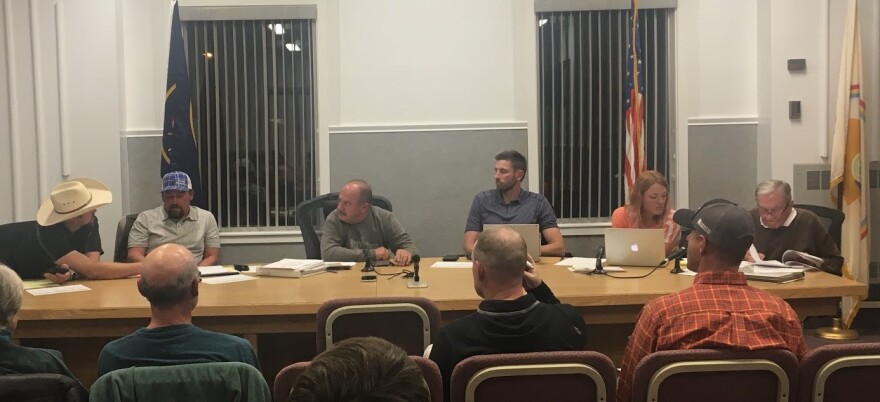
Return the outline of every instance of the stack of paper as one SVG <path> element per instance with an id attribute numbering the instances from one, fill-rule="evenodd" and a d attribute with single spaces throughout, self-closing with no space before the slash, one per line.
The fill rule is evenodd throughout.
<path id="1" fill-rule="evenodd" d="M 297 278 L 304 277 L 320 273 L 325 271 L 326 267 L 323 260 L 307 259 L 283 259 L 276 262 L 266 265 L 257 268 L 257 275 L 266 276 L 272 276 L 293 277 Z"/>

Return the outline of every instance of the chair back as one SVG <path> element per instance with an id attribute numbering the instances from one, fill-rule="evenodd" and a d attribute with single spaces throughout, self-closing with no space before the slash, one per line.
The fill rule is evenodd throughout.
<path id="1" fill-rule="evenodd" d="M 118 222 L 116 234 L 113 262 L 127 262 L 128 244 L 129 235 L 134 222 L 139 214 L 136 213 L 123 216 Z"/>
<path id="2" fill-rule="evenodd" d="M 286 402 L 297 380 L 309 366 L 311 362 L 298 362 L 282 369 L 275 378 L 274 387 L 274 402 Z M 432 360 L 419 356 L 409 356 L 419 367 L 424 378 L 429 388 L 431 402 L 444 402 L 442 377 L 438 366 Z"/>
<path id="3" fill-rule="evenodd" d="M 41 373 L 39 374 L 0 374 L 0 401 L 30 401 L 53 402 L 81 402 L 88 401 L 89 396 L 84 387 L 76 380 L 65 375 Z"/>
<path id="4" fill-rule="evenodd" d="M 853 402 L 878 400 L 877 391 L 873 382 L 880 378 L 880 343 L 855 343 L 851 344 L 838 344 L 821 346 L 808 352 L 801 361 L 798 392 L 799 400 L 804 402 L 811 401 L 819 402 L 824 401 L 849 401 Z"/>
<path id="5" fill-rule="evenodd" d="M 798 372 L 798 359 L 788 350 L 767 350 L 743 351 L 692 349 L 655 352 L 644 358 L 635 369 L 633 381 L 632 400 L 657 402 L 668 401 L 704 401 L 725 402 L 784 401 L 794 400 L 792 395 L 795 390 Z M 735 390 L 735 392 L 719 392 L 719 390 Z"/>
<path id="6" fill-rule="evenodd" d="M 371 336 L 382 338 L 402 348 L 410 355 L 422 355 L 427 346 L 431 344 L 431 336 L 437 331 L 440 320 L 440 313 L 438 308 L 431 300 L 420 297 L 377 297 L 375 298 L 353 298 L 329 300 L 321 305 L 316 315 L 317 327 L 316 332 L 317 350 L 319 354 L 335 343 L 348 338 Z"/>
<path id="7" fill-rule="evenodd" d="M 322 233 L 323 223 L 332 211 L 336 209 L 338 201 L 338 193 L 329 193 L 301 202 L 296 208 L 296 217 L 303 237 L 303 241 L 306 253 L 306 258 L 311 259 L 321 259 L 320 241 Z M 392 212 L 392 206 L 389 200 L 383 197 L 374 195 L 371 200 L 371 205 L 376 206 Z"/>
<path id="8" fill-rule="evenodd" d="M 172 401 L 236 401 L 263 402 L 271 400 L 270 390 L 260 371 L 248 364 L 237 362 L 212 362 L 158 367 L 134 367 L 112 371 L 100 377 L 92 386 L 90 400 L 95 402 Z"/>
<path id="9" fill-rule="evenodd" d="M 819 217 L 822 224 L 832 238 L 839 250 L 841 246 L 841 239 L 842 225 L 845 219 L 845 213 L 839 210 L 831 208 L 820 206 L 804 204 L 795 204 L 794 207 L 810 211 L 814 213 Z"/>
<path id="10" fill-rule="evenodd" d="M 450 401 L 534 401 L 538 400 L 561 401 L 616 401 L 616 369 L 610 358 L 600 353 L 591 351 L 555 351 L 472 356 L 459 362 L 453 370 L 450 383 Z"/>

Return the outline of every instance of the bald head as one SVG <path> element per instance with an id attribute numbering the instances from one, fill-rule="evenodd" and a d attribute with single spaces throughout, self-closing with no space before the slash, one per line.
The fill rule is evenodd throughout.
<path id="1" fill-rule="evenodd" d="M 500 283 L 521 283 L 526 264 L 527 258 L 527 249 L 526 242 L 519 233 L 509 227 L 499 227 L 485 230 L 480 234 L 475 245 L 473 256 L 474 261 L 480 263 L 486 270 L 490 280 Z"/>
<path id="2" fill-rule="evenodd" d="M 176 244 L 165 244 L 155 249 L 148 254 L 143 262 L 140 279 L 138 285 L 141 294 L 149 300 L 154 307 L 161 308 L 169 308 L 188 299 L 193 295 L 191 290 L 194 282 L 198 280 L 198 268 L 193 255 L 188 249 Z"/>

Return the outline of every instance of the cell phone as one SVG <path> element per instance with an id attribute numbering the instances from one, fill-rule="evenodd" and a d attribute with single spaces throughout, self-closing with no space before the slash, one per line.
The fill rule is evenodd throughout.
<path id="1" fill-rule="evenodd" d="M 58 274 L 65 274 L 69 272 L 69 269 L 61 267 L 62 266 L 54 266 L 47 269 L 48 274 L 49 273 Z"/>
<path id="2" fill-rule="evenodd" d="M 456 254 L 448 254 L 450 255 L 446 255 L 441 259 L 444 261 L 456 261 L 458 260 L 460 256 Z"/>
<path id="3" fill-rule="evenodd" d="M 377 280 L 377 276 L 375 275 L 364 275 L 361 277 L 361 281 L 364 282 L 376 282 Z"/>
<path id="4" fill-rule="evenodd" d="M 241 272 L 245 272 L 249 271 L 249 267 L 248 265 L 240 264 L 234 264 L 233 266 L 235 270 Z"/>

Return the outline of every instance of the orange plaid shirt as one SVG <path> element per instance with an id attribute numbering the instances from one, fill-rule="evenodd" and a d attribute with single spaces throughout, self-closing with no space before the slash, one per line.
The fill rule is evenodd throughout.
<path id="1" fill-rule="evenodd" d="M 799 318 L 792 308 L 782 299 L 765 291 L 747 285 L 746 277 L 740 272 L 704 272 L 696 275 L 693 286 L 677 293 L 657 298 L 644 305 L 624 353 L 618 386 L 618 402 L 630 402 L 634 370 L 641 359 L 654 351 L 686 349 L 732 349 L 737 350 L 788 349 L 800 359 L 806 351 L 806 347 Z"/>

